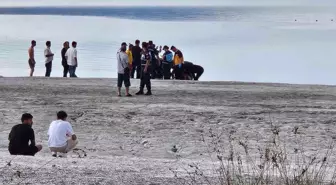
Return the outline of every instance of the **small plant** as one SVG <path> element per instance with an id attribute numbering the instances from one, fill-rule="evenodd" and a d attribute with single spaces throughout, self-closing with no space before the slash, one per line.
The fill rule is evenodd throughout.
<path id="1" fill-rule="evenodd" d="M 224 132 L 216 133 L 210 129 L 207 135 L 201 134 L 202 141 L 206 146 L 207 150 L 207 154 L 213 162 L 213 169 L 211 173 L 206 173 L 200 166 L 195 164 L 189 165 L 188 169 L 185 169 L 186 175 L 182 175 L 176 171 L 172 170 L 179 184 L 198 185 L 198 184 L 219 185 L 311 185 L 336 185 L 336 169 L 335 164 L 331 164 L 327 161 L 333 156 L 334 142 L 331 141 L 327 150 L 322 152 L 309 153 L 305 151 L 300 141 L 299 132 L 299 127 L 294 127 L 292 133 L 294 137 L 295 148 L 286 147 L 286 143 L 281 140 L 281 132 L 279 128 L 271 124 L 270 142 L 264 146 L 258 146 L 259 157 L 255 157 L 256 152 L 251 152 L 250 144 L 247 139 L 243 140 L 235 137 L 236 130 L 224 134 Z"/>

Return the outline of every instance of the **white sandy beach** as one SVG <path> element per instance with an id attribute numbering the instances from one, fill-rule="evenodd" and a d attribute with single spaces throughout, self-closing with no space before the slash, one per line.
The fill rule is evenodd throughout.
<path id="1" fill-rule="evenodd" d="M 211 129 L 217 132 L 223 132 L 224 136 L 233 131 L 236 139 L 248 141 L 251 145 L 251 151 L 257 150 L 257 145 L 267 145 L 271 131 L 271 122 L 279 128 L 289 151 L 294 147 L 292 129 L 299 126 L 299 135 L 303 138 L 303 145 L 308 153 L 327 149 L 331 141 L 336 139 L 335 116 L 336 104 L 335 99 L 336 87 L 332 86 L 245 83 L 235 82 L 152 81 L 154 96 L 148 97 L 144 96 L 127 98 L 123 97 L 119 98 L 115 95 L 116 79 L 12 78 L 0 78 L 0 172 L 0 184 L 26 184 L 147 184 L 175 184 L 176 180 L 169 168 L 184 168 L 187 164 L 198 163 L 206 168 L 211 168 L 211 161 L 205 154 L 207 150 L 201 141 L 201 133 L 207 133 Z M 69 119 L 80 141 L 78 148 L 85 150 L 88 156 L 80 158 L 75 154 L 69 154 L 67 159 L 52 158 L 47 147 L 47 129 L 58 110 L 65 110 L 69 115 Z M 20 123 L 20 115 L 26 112 L 33 114 L 36 143 L 43 143 L 44 149 L 34 157 L 10 156 L 7 150 L 8 142 L 7 138 L 11 127 Z M 138 81 L 134 80 L 130 91 L 134 94 L 138 89 Z M 170 150 L 175 144 L 179 150 L 175 153 Z M 331 162 L 336 162 L 335 155 L 331 155 Z M 5 165 L 12 160 L 11 165 Z"/>

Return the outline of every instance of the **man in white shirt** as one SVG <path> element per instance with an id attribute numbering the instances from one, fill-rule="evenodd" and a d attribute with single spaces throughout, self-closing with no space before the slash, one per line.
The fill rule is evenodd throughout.
<path id="1" fill-rule="evenodd" d="M 53 157 L 57 157 L 57 151 L 58 152 L 62 154 L 58 156 L 61 157 L 66 157 L 66 154 L 73 149 L 74 149 L 78 142 L 77 138 L 74 132 L 70 123 L 66 121 L 67 116 L 67 112 L 61 111 L 57 113 L 57 120 L 52 122 L 49 127 L 48 134 L 49 138 L 48 143 L 50 149 Z"/>
<path id="2" fill-rule="evenodd" d="M 132 96 L 129 92 L 130 82 L 130 76 L 129 61 L 126 51 L 127 44 L 125 42 L 121 44 L 121 48 L 116 57 L 117 57 L 118 65 L 117 64 L 118 70 L 118 95 L 120 98 L 121 94 L 121 89 L 123 81 L 126 89 L 126 95 L 127 97 L 131 97 Z"/>
<path id="3" fill-rule="evenodd" d="M 51 47 L 51 43 L 52 42 L 48 41 L 46 43 L 46 49 L 44 51 L 45 60 L 45 64 L 46 70 L 45 77 L 50 77 L 51 72 L 52 68 L 52 63 L 54 54 L 52 53 L 50 47 Z"/>
<path id="4" fill-rule="evenodd" d="M 76 46 L 77 48 L 77 42 L 73 41 L 72 44 L 72 48 L 69 48 L 66 53 L 65 56 L 66 59 L 69 66 L 69 69 L 70 77 L 72 77 L 76 78 L 78 76 L 75 73 L 78 66 L 77 51 Z"/>

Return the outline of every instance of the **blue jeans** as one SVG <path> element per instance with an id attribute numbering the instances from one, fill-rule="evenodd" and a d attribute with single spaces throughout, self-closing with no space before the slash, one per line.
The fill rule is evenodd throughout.
<path id="1" fill-rule="evenodd" d="M 75 73 L 76 71 L 76 66 L 69 66 L 69 69 L 70 77 L 72 77 L 76 78 L 77 77 Z"/>

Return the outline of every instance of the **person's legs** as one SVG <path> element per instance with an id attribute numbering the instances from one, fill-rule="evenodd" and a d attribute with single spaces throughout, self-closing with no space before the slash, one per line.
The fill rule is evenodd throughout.
<path id="1" fill-rule="evenodd" d="M 130 80 L 130 76 L 131 75 L 127 74 L 125 75 L 124 76 L 124 83 L 126 90 L 126 96 L 131 96 L 131 94 L 129 92 L 129 88 L 131 85 Z"/>
<path id="2" fill-rule="evenodd" d="M 145 81 L 145 74 L 143 70 L 144 70 L 144 67 L 141 66 L 141 70 L 140 81 L 141 79 L 140 84 L 140 90 L 135 94 L 138 95 L 143 95 L 144 93 L 143 89 L 144 91 Z"/>
<path id="3" fill-rule="evenodd" d="M 76 140 L 69 139 L 67 142 L 67 147 L 66 145 L 65 153 L 67 153 L 74 149 L 78 143 L 78 139 Z"/>
<path id="4" fill-rule="evenodd" d="M 164 67 L 163 65 L 164 71 L 164 79 L 170 79 L 171 78 L 171 74 L 170 69 L 171 71 L 171 65 L 168 63 L 164 63 Z"/>
<path id="5" fill-rule="evenodd" d="M 28 62 L 30 69 L 30 77 L 32 77 L 34 72 L 35 65 L 33 61 L 29 59 Z"/>
<path id="6" fill-rule="evenodd" d="M 133 60 L 132 67 L 130 77 L 133 78 L 134 78 L 135 73 L 136 69 L 136 65 L 134 61 Z"/>
<path id="7" fill-rule="evenodd" d="M 69 72 L 69 66 L 67 64 L 63 64 L 63 69 L 64 67 L 63 73 L 63 77 L 67 77 L 67 73 Z"/>
<path id="8" fill-rule="evenodd" d="M 157 68 L 157 61 L 156 60 L 152 60 L 151 62 L 151 66 L 152 68 L 151 73 L 148 74 L 150 74 L 152 79 L 155 79 L 157 76 L 157 70 L 156 72 Z"/>
<path id="9" fill-rule="evenodd" d="M 122 84 L 124 80 L 124 74 L 122 74 L 118 73 L 118 85 L 117 83 L 118 89 L 118 94 L 116 95 L 121 96 L 121 90 Z"/>
<path id="10" fill-rule="evenodd" d="M 139 63 L 136 67 L 136 78 L 139 79 L 141 78 L 141 72 L 142 74 L 141 69 L 141 61 L 140 64 Z"/>
<path id="11" fill-rule="evenodd" d="M 197 68 L 196 73 L 196 77 L 193 79 L 197 81 L 198 79 L 199 81 L 199 79 L 204 72 L 204 68 L 200 66 L 196 66 Z"/>
<path id="12" fill-rule="evenodd" d="M 77 66 L 74 66 L 74 70 L 73 68 L 74 72 L 73 74 L 75 78 L 77 78 L 76 72 Z"/>
<path id="13" fill-rule="evenodd" d="M 69 66 L 69 71 L 71 79 L 73 76 L 74 78 L 74 66 Z"/>
<path id="14" fill-rule="evenodd" d="M 50 77 L 51 72 L 52 68 L 52 62 L 47 63 L 45 64 L 46 70 L 45 78 L 46 77 Z"/>
<path id="15" fill-rule="evenodd" d="M 23 155 L 33 156 L 37 153 L 42 150 L 42 145 L 38 145 L 34 146 L 29 146 L 28 148 L 24 149 L 25 150 L 19 153 Z"/>
<path id="16" fill-rule="evenodd" d="M 144 82 L 146 86 L 147 90 L 146 96 L 147 95 L 152 95 L 151 90 L 151 80 L 150 82 L 151 78 L 150 73 L 151 72 L 151 68 L 149 66 L 147 73 L 145 73 L 145 80 L 144 81 L 146 82 Z"/>

